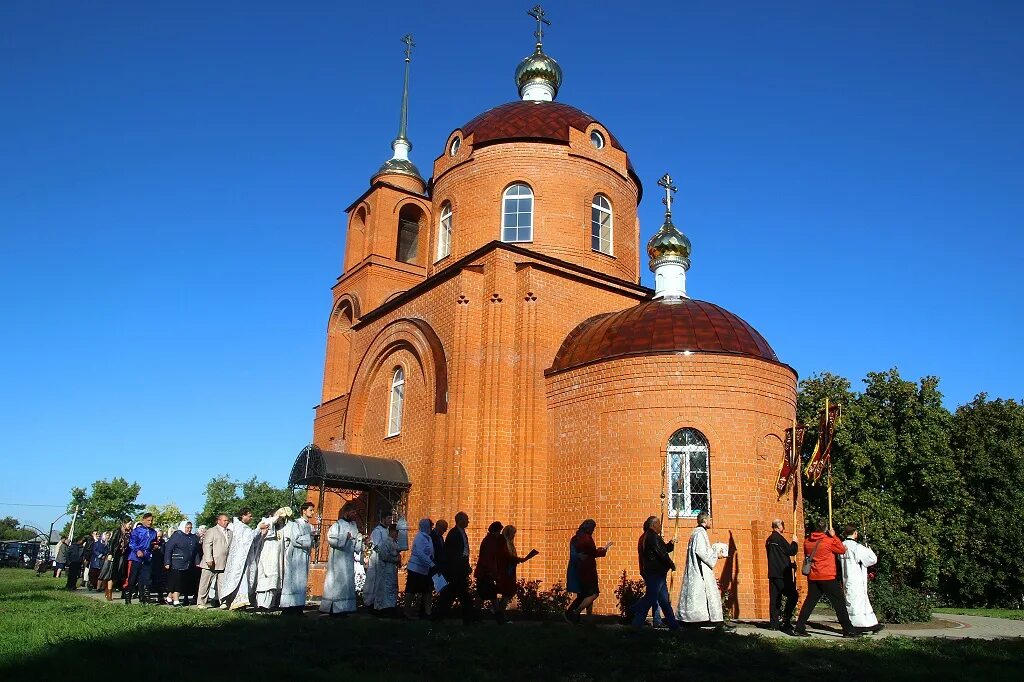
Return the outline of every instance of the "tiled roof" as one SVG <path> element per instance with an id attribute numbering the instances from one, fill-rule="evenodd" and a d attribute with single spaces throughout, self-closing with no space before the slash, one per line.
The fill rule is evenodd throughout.
<path id="1" fill-rule="evenodd" d="M 712 303 L 691 299 L 664 299 L 645 302 L 621 311 L 594 316 L 577 326 L 564 340 L 548 373 L 553 373 L 591 363 L 626 356 L 670 354 L 689 352 L 731 354 L 779 362 L 770 345 L 755 329 L 739 317 Z"/>
<path id="2" fill-rule="evenodd" d="M 584 112 L 568 105 L 556 102 L 515 101 L 495 107 L 477 116 L 461 128 L 465 136 L 473 135 L 475 147 L 505 140 L 548 140 L 567 144 L 569 140 L 569 127 L 584 132 L 589 125 L 598 121 Z M 625 151 L 609 130 L 609 144 L 617 149 Z"/>

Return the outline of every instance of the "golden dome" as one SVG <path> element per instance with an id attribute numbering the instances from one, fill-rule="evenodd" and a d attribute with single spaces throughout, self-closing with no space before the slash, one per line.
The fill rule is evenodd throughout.
<path id="1" fill-rule="evenodd" d="M 553 89 L 552 98 L 553 100 L 562 82 L 562 70 L 558 63 L 552 58 L 543 53 L 540 45 L 538 44 L 534 53 L 522 60 L 517 67 L 515 73 L 515 80 L 520 96 L 523 96 L 526 86 L 533 84 L 546 84 Z"/>
<path id="2" fill-rule="evenodd" d="M 647 251 L 650 258 L 650 267 L 652 271 L 660 264 L 671 262 L 680 263 L 687 271 L 690 266 L 691 243 L 688 238 L 673 225 L 670 214 L 666 214 L 665 222 L 649 241 L 647 245 Z"/>

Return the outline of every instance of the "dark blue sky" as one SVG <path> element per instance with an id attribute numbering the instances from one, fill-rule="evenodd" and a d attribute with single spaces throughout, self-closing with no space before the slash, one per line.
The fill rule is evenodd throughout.
<path id="1" fill-rule="evenodd" d="M 0 335 L 0 429 L 6 476 L 0 483 L 0 511 L 46 526 L 59 510 L 8 503 L 65 504 L 69 487 L 120 474 L 143 484 L 142 502 L 176 502 L 190 513 L 201 506 L 204 482 L 219 472 L 283 483 L 293 457 L 308 440 L 321 382 L 325 324 L 344 246 L 344 208 L 365 189 L 396 131 L 402 67 L 400 35 L 415 34 L 410 129 L 415 163 L 428 170 L 450 130 L 488 108 L 516 98 L 512 70 L 533 46 L 527 3 L 180 2 L 162 5 L 132 2 L 83 3 L 10 1 L 0 4 L 0 212 L 3 325 Z M 694 243 L 689 292 L 734 311 L 758 328 L 801 377 L 826 369 L 859 381 L 867 372 L 897 366 L 907 378 L 938 374 L 950 408 L 985 390 L 995 396 L 1021 398 L 1019 258 L 1024 207 L 1024 4 L 1011 2 L 802 2 L 550 3 L 546 48 L 566 72 L 559 100 L 583 108 L 611 128 L 626 147 L 648 191 L 640 209 L 645 241 L 660 223 L 656 177 L 669 170 L 679 185 L 677 223 Z"/>

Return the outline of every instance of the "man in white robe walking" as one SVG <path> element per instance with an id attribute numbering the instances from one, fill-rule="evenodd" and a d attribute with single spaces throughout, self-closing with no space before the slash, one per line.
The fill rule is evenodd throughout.
<path id="1" fill-rule="evenodd" d="M 688 544 L 683 586 L 679 598 L 677 619 L 682 623 L 701 624 L 710 624 L 721 630 L 734 631 L 735 627 L 724 623 L 722 600 L 714 570 L 719 557 L 712 547 L 706 530 L 712 527 L 709 513 L 701 512 L 697 517 L 697 525 L 692 533 Z"/>
<path id="2" fill-rule="evenodd" d="M 363 601 L 369 610 L 373 611 L 376 607 L 376 599 L 378 588 L 378 572 L 382 569 L 380 557 L 376 549 L 385 543 L 388 537 L 387 518 L 382 516 L 371 533 L 369 547 L 364 547 L 364 556 L 367 565 L 365 581 L 363 591 Z"/>
<path id="3" fill-rule="evenodd" d="M 283 571 L 280 604 L 283 612 L 301 616 L 306 603 L 309 565 L 312 542 L 312 528 L 309 520 L 315 516 L 316 506 L 311 502 L 304 502 L 300 508 L 299 518 L 286 524 L 282 532 L 283 542 Z"/>
<path id="4" fill-rule="evenodd" d="M 335 617 L 356 611 L 356 581 L 354 556 L 362 550 L 363 537 L 359 532 L 356 520 L 356 509 L 352 503 L 347 503 L 342 510 L 341 517 L 330 528 L 327 538 L 330 549 L 322 598 L 319 611 Z"/>
<path id="5" fill-rule="evenodd" d="M 248 561 L 254 540 L 258 537 L 258 533 L 247 525 L 252 521 L 252 513 L 249 507 L 241 509 L 238 516 L 234 518 L 229 526 L 232 538 L 226 568 L 218 581 L 218 595 L 221 601 L 221 608 L 241 609 L 249 605 Z"/>
<path id="6" fill-rule="evenodd" d="M 282 533 L 284 525 L 293 513 L 289 506 L 277 510 L 274 514 L 263 519 L 259 525 L 263 536 L 257 561 L 256 584 L 255 589 L 258 608 L 263 609 L 273 609 L 278 605 L 282 587 L 283 565 L 283 542 Z"/>
<path id="7" fill-rule="evenodd" d="M 885 627 L 878 621 L 868 598 L 868 568 L 875 565 L 878 561 L 877 556 L 871 549 L 860 543 L 859 528 L 854 524 L 848 524 L 844 529 L 843 534 L 846 553 L 839 556 L 842 569 L 846 606 L 852 626 L 862 631 L 878 633 Z"/>

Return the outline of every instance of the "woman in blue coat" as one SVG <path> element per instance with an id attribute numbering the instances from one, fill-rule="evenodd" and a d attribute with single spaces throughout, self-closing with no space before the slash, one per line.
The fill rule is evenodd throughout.
<path id="1" fill-rule="evenodd" d="M 188 586 L 196 553 L 198 548 L 198 539 L 192 532 L 192 523 L 186 520 L 182 522 L 163 548 L 163 568 L 167 572 L 166 587 L 168 594 L 167 603 L 174 605 L 186 605 L 178 601 L 182 594 L 188 595 Z"/>

